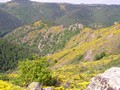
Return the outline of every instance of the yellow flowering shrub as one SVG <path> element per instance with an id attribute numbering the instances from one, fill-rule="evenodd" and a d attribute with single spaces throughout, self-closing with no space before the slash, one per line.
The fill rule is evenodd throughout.
<path id="1" fill-rule="evenodd" d="M 13 87 L 12 84 L 5 82 L 0 80 L 0 90 L 12 90 Z"/>
<path id="2" fill-rule="evenodd" d="M 11 83 L 4 81 L 0 80 L 0 90 L 25 90 L 25 89 L 18 86 L 12 85 Z"/>

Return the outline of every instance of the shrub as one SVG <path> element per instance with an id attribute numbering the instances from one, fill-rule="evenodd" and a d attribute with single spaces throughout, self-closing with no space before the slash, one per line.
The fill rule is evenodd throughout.
<path id="1" fill-rule="evenodd" d="M 40 82 L 41 84 L 48 85 L 54 85 L 56 80 L 53 78 L 52 77 L 50 70 L 48 70 L 48 65 L 45 58 L 38 58 L 38 59 L 30 61 L 31 60 L 27 60 L 20 62 L 19 63 L 20 76 L 19 79 L 17 79 L 16 83 L 20 84 L 21 86 L 25 86 L 31 83 L 32 82 Z"/>
<path id="2" fill-rule="evenodd" d="M 8 76 L 5 74 L 0 74 L 0 80 L 4 80 L 5 81 L 9 80 Z"/>
<path id="3" fill-rule="evenodd" d="M 70 63 L 71 64 L 76 64 L 80 62 L 83 58 L 83 55 L 79 54 L 81 55 L 77 55 Z"/>
<path id="4" fill-rule="evenodd" d="M 105 56 L 107 55 L 105 54 L 107 53 L 103 52 L 100 54 L 96 54 L 95 56 L 95 60 L 100 60 L 101 59 Z"/>
<path id="5" fill-rule="evenodd" d="M 25 90 L 25 89 L 18 86 L 12 85 L 11 83 L 4 81 L 0 80 L 0 90 Z"/>

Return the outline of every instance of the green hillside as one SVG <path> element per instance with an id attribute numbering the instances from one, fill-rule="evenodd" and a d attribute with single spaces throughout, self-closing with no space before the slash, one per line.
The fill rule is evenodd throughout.
<path id="1" fill-rule="evenodd" d="M 23 22 L 25 23 L 23 24 L 30 24 L 36 21 L 41 20 L 47 21 L 51 21 L 57 18 L 58 18 L 63 15 L 63 13 L 60 9 L 59 5 L 55 3 L 51 4 L 45 3 L 32 2 L 28 1 L 25 3 L 23 1 L 19 2 L 15 2 L 17 1 L 15 0 L 14 1 L 3 4 L 1 4 L 0 8 L 10 13 L 18 18 Z"/>
<path id="2" fill-rule="evenodd" d="M 62 26 L 54 26 L 50 27 L 45 23 L 41 21 L 39 21 L 32 24 L 21 27 L 13 31 L 4 37 L 7 40 L 17 45 L 21 45 L 38 51 L 40 55 L 46 57 L 45 61 L 49 64 L 46 70 L 50 70 L 52 77 L 56 79 L 51 80 L 53 85 L 54 90 L 63 90 L 67 89 L 74 90 L 85 90 L 85 89 L 90 82 L 91 78 L 99 74 L 112 67 L 120 67 L 120 24 L 119 22 L 109 27 L 96 30 L 95 30 L 85 27 L 84 28 L 82 24 L 74 24 L 69 27 L 70 28 L 65 28 Z M 22 66 L 17 66 L 22 68 L 22 72 L 19 68 L 17 70 L 12 73 L 7 74 L 7 79 L 14 84 L 24 87 L 33 82 L 41 80 L 42 78 L 35 78 L 45 72 L 39 72 L 40 65 L 37 64 L 41 64 L 43 65 L 40 58 L 34 58 L 33 62 L 29 60 L 24 60 L 20 65 Z M 42 79 L 46 80 L 48 75 L 44 74 L 46 78 Z M 31 80 L 28 75 L 29 75 L 33 78 Z M 29 73 L 34 72 L 34 75 Z M 49 85 L 46 83 L 44 83 L 44 85 Z M 24 71 L 28 69 L 28 72 Z M 16 75 L 12 77 L 11 75 L 15 75 L 14 74 Z M 26 63 L 25 65 L 23 64 Z M 23 68 L 25 67 L 26 69 Z M 30 68 L 33 67 L 35 68 Z"/>
<path id="3" fill-rule="evenodd" d="M 117 25 L 114 25 L 110 27 L 97 30 L 91 30 L 93 29 L 86 28 L 80 31 L 80 34 L 74 36 L 69 40 L 65 46 L 65 48 L 61 51 L 52 55 L 48 56 L 48 57 L 51 61 L 55 61 L 58 63 L 56 63 L 51 67 L 54 68 L 59 68 L 67 64 L 74 63 L 79 63 L 79 62 L 84 60 L 87 61 L 98 60 L 104 57 L 105 56 L 107 56 L 113 54 L 119 54 L 120 50 L 119 47 L 120 43 L 119 42 L 120 31 L 119 24 L 115 24 Z"/>
<path id="4" fill-rule="evenodd" d="M 77 22 L 84 24 L 86 26 L 88 26 L 94 28 L 98 28 L 111 26 L 113 23 L 119 21 L 120 17 L 120 12 L 119 14 L 120 6 L 108 5 L 109 6 L 105 5 L 79 5 L 79 7 L 78 8 L 68 12 L 63 16 L 56 20 L 56 23 L 60 24 L 62 23 L 66 25 L 69 25 L 74 23 Z"/>
<path id="5" fill-rule="evenodd" d="M 50 26 L 41 21 L 37 21 L 39 22 L 33 23 L 34 24 L 24 26 L 17 29 L 5 36 L 4 38 L 10 41 L 11 42 L 19 44 L 26 47 L 32 48 L 39 52 L 42 56 L 44 55 L 51 54 L 63 49 L 64 48 L 66 43 L 67 43 L 69 39 L 80 32 L 80 28 L 84 28 L 83 27 L 79 27 L 75 25 L 74 25 L 70 28 L 65 28 L 62 26 L 56 26 L 48 27 Z M 78 23 L 77 25 L 79 25 Z"/>
<path id="6" fill-rule="evenodd" d="M 80 4 L 74 5 L 76 4 L 58 3 L 41 3 L 35 2 L 28 0 L 12 0 L 6 3 L 0 4 L 0 31 L 2 38 L 0 38 L 0 90 L 28 90 L 28 89 L 32 90 L 32 86 L 29 85 L 32 83 L 39 82 L 40 84 L 39 86 L 43 85 L 43 88 L 51 88 L 54 90 L 85 90 L 92 78 L 105 71 L 113 67 L 120 67 L 120 21 L 119 23 L 120 17 L 120 5 L 98 5 L 90 4 L 88 5 L 84 4 Z"/>
<path id="7" fill-rule="evenodd" d="M 3 10 L 0 9 L 0 36 L 2 36 L 7 33 L 16 28 L 22 25 L 21 21 L 17 18 L 8 13 L 3 11 Z"/>

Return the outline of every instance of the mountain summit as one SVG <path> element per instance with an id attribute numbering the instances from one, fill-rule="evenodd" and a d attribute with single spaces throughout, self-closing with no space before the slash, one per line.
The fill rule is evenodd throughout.
<path id="1" fill-rule="evenodd" d="M 10 0 L 13 2 L 22 3 L 26 3 L 30 1 L 31 0 Z"/>

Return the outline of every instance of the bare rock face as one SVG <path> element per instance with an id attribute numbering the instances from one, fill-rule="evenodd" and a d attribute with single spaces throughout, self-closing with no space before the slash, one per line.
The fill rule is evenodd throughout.
<path id="1" fill-rule="evenodd" d="M 93 58 L 93 50 L 91 48 L 86 54 L 84 58 L 85 61 L 91 61 Z"/>
<path id="2" fill-rule="evenodd" d="M 80 23 L 77 23 L 72 25 L 69 27 L 69 31 L 70 30 L 83 29 L 84 27 L 84 25 Z"/>
<path id="3" fill-rule="evenodd" d="M 92 78 L 92 80 L 90 84 L 89 85 L 86 90 L 120 90 L 120 68 L 114 67 L 110 69 L 104 72 L 104 73 Z"/>

